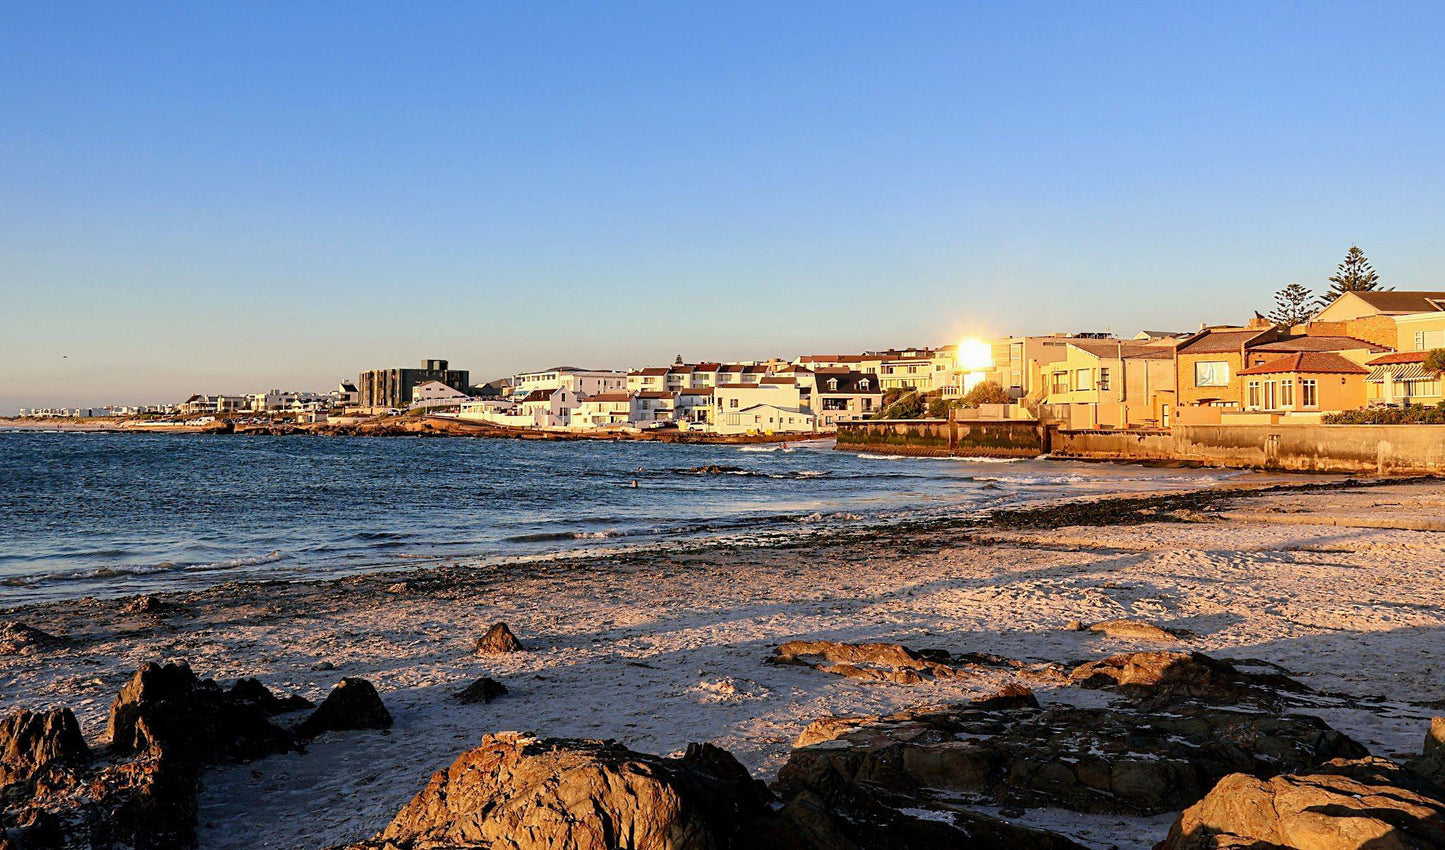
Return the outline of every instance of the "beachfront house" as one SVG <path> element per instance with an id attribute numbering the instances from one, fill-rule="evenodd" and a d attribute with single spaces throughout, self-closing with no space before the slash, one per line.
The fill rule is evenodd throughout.
<path id="1" fill-rule="evenodd" d="M 1244 385 L 1239 373 L 1246 368 L 1247 351 L 1252 347 L 1276 341 L 1281 333 L 1266 322 L 1261 326 L 1244 327 L 1230 326 L 1204 328 L 1183 341 L 1174 350 L 1177 381 L 1176 408 L 1172 411 L 1161 411 L 1161 424 L 1220 424 L 1222 414 L 1240 412 Z"/>
<path id="2" fill-rule="evenodd" d="M 1334 352 L 1306 352 L 1292 353 L 1240 371 L 1239 376 L 1244 383 L 1243 410 L 1251 414 L 1267 414 L 1272 421 L 1290 420 L 1316 422 L 1325 414 L 1364 407 L 1366 399 L 1365 379 L 1370 370 Z M 1229 416 L 1228 422 L 1257 421 L 1252 417 L 1248 418 Z"/>
<path id="3" fill-rule="evenodd" d="M 413 387 L 410 409 L 429 409 L 456 408 L 473 397 L 470 394 L 439 381 L 422 382 Z"/>
<path id="4" fill-rule="evenodd" d="M 1343 293 L 1314 316 L 1306 326 L 1306 334 L 1355 337 L 1401 351 L 1417 349 L 1401 340 L 1402 324 L 1415 326 L 1409 328 L 1409 341 L 1413 342 L 1413 332 L 1433 329 L 1427 316 L 1445 314 L 1445 292 L 1379 290 Z"/>
<path id="5" fill-rule="evenodd" d="M 661 390 L 646 390 L 633 393 L 632 422 L 637 425 L 673 421 L 676 408 L 676 395 L 672 392 Z"/>
<path id="6" fill-rule="evenodd" d="M 815 429 L 815 417 L 810 413 L 794 407 L 782 407 L 772 404 L 756 404 L 750 406 L 725 412 L 714 425 L 714 432 L 726 435 L 751 434 L 812 433 Z"/>
<path id="7" fill-rule="evenodd" d="M 879 379 L 875 374 L 828 367 L 820 369 L 814 376 L 811 403 L 808 408 L 815 414 L 817 427 L 821 431 L 834 431 L 838 422 L 864 419 L 882 407 L 883 395 Z"/>
<path id="8" fill-rule="evenodd" d="M 1425 363 L 1430 351 L 1418 350 L 1401 352 L 1380 356 L 1365 364 L 1370 371 L 1365 379 L 1367 404 L 1390 406 L 1419 405 L 1435 406 L 1443 402 L 1441 375 L 1425 368 Z"/>
<path id="9" fill-rule="evenodd" d="M 580 399 L 576 393 L 561 386 L 551 390 L 543 389 L 534 390 L 518 402 L 522 416 L 532 420 L 532 427 L 545 428 L 563 428 L 569 426 L 572 412 L 580 403 Z"/>
<path id="10" fill-rule="evenodd" d="M 627 374 L 618 371 L 588 369 L 572 366 L 555 366 L 547 369 L 518 374 L 512 377 L 511 384 L 513 397 L 520 400 L 537 391 L 567 390 L 571 395 L 578 398 L 627 389 Z"/>
<path id="11" fill-rule="evenodd" d="M 1174 401 L 1175 391 L 1174 351 L 1170 346 L 1123 340 L 1071 339 L 1063 347 L 1062 358 L 1042 367 L 1049 381 L 1045 402 L 1054 407 L 1054 416 L 1075 429 L 1151 427 L 1161 425 Z"/>
<path id="12" fill-rule="evenodd" d="M 674 418 L 681 424 L 705 426 L 713 422 L 713 403 L 714 387 L 709 386 L 682 390 L 676 394 Z"/>
<path id="13" fill-rule="evenodd" d="M 570 427 L 580 429 L 603 428 L 625 426 L 631 424 L 633 400 L 632 395 L 623 390 L 584 397 L 570 415 Z"/>

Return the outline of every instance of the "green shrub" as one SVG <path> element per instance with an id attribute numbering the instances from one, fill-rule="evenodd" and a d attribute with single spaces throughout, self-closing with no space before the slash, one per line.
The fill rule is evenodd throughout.
<path id="1" fill-rule="evenodd" d="M 1383 425 L 1416 424 L 1441 425 L 1445 423 L 1445 403 L 1436 406 L 1412 405 L 1400 408 L 1369 408 L 1346 411 L 1324 415 L 1323 420 L 1324 424 L 1345 425 Z"/>

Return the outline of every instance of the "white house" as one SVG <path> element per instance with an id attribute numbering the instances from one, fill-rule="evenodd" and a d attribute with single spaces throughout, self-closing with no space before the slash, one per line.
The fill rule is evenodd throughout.
<path id="1" fill-rule="evenodd" d="M 556 366 L 548 369 L 518 374 L 511 379 L 513 398 L 521 399 L 538 390 L 564 389 L 579 397 L 583 397 L 628 389 L 627 373 L 607 370 L 592 370 L 571 366 Z"/>
<path id="2" fill-rule="evenodd" d="M 794 407 L 781 407 L 771 404 L 756 404 L 748 407 L 723 413 L 713 427 L 718 434 L 775 433 L 812 433 L 815 429 L 815 418 L 812 414 Z"/>
<path id="3" fill-rule="evenodd" d="M 666 391 L 647 390 L 633 393 L 633 404 L 632 421 L 636 424 L 673 421 L 676 408 L 676 397 L 674 393 Z"/>
<path id="4" fill-rule="evenodd" d="M 578 407 L 581 401 L 578 395 L 570 390 L 560 387 L 552 390 L 535 390 L 519 401 L 519 406 L 523 415 L 532 419 L 534 427 L 547 428 L 567 427 L 570 423 L 572 411 Z"/>
<path id="5" fill-rule="evenodd" d="M 471 399 L 471 396 L 440 381 L 433 380 L 417 384 L 413 389 L 410 409 L 446 407 L 456 407 Z"/>
<path id="6" fill-rule="evenodd" d="M 623 426 L 631 423 L 633 411 L 633 397 L 623 390 L 614 392 L 597 394 L 583 398 L 571 413 L 570 420 L 570 427 L 584 429 Z"/>

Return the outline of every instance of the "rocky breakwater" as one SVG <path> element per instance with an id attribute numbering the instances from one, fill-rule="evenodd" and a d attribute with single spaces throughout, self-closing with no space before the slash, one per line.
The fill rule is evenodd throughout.
<path id="1" fill-rule="evenodd" d="M 200 679 L 185 662 L 142 665 L 127 682 L 111 705 L 102 747 L 90 749 L 71 711 L 67 707 L 44 712 L 19 711 L 0 721 L 0 847 L 4 850 L 110 849 L 171 850 L 195 845 L 197 785 L 206 766 L 224 762 L 246 762 L 299 748 L 304 740 L 329 729 L 373 728 L 391 721 L 370 683 L 346 679 L 318 710 L 296 726 L 284 725 L 281 717 L 312 706 L 299 696 L 278 696 L 256 679 L 240 679 L 227 688 L 210 679 Z"/>

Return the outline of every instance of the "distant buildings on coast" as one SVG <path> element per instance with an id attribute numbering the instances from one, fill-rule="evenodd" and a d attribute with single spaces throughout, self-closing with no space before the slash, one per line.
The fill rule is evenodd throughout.
<path id="1" fill-rule="evenodd" d="M 965 341 L 956 344 L 744 361 L 700 361 L 615 370 L 558 365 L 473 385 L 469 371 L 452 369 L 447 360 L 426 359 L 417 367 L 370 369 L 328 393 L 272 390 L 244 395 L 197 394 L 169 406 L 22 410 L 28 416 L 170 417 L 187 421 L 217 417 L 289 419 L 305 422 L 425 413 L 512 428 L 552 430 L 617 431 L 669 428 L 726 435 L 757 433 L 827 433 L 843 422 L 872 418 L 941 417 L 954 407 L 986 405 L 996 416 L 1043 417 L 1074 429 L 1160 428 L 1178 424 L 1317 423 L 1327 414 L 1366 408 L 1440 404 L 1441 374 L 1426 365 L 1431 350 L 1445 348 L 1445 292 L 1348 291 L 1301 324 L 1283 327 L 1257 316 L 1242 325 L 1202 326 L 1195 332 L 1149 330 L 1126 339 L 1105 333 L 1081 332 Z"/>

